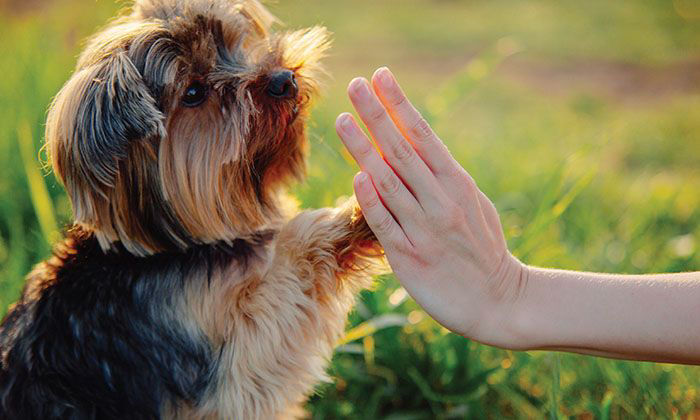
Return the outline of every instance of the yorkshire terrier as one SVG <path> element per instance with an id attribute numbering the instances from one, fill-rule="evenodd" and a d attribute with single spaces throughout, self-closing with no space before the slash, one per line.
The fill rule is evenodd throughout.
<path id="1" fill-rule="evenodd" d="M 50 258 L 29 273 L 21 299 L 10 310 L 0 329 L 0 419 L 273 419 L 302 417 L 304 403 L 316 383 L 325 378 L 325 367 L 341 334 L 355 295 L 370 284 L 372 274 L 382 267 L 382 251 L 355 204 L 299 213 L 284 190 L 293 181 L 304 177 L 307 142 L 304 126 L 323 71 L 319 62 L 329 45 L 327 32 L 321 27 L 278 34 L 270 30 L 276 19 L 256 0 L 137 0 L 130 10 L 91 39 L 79 59 L 75 72 L 53 101 L 47 119 L 46 146 L 53 169 L 64 184 L 73 206 L 75 222 Z"/>

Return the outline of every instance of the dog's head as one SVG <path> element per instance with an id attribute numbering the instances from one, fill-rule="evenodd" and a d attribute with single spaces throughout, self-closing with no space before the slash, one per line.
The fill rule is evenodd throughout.
<path id="1" fill-rule="evenodd" d="M 316 93 L 322 71 L 319 60 L 328 46 L 328 37 L 323 27 L 284 33 L 270 32 L 275 18 L 256 0 L 138 0 L 130 14 L 117 20 L 90 40 L 79 60 L 76 72 L 55 98 L 49 112 L 46 134 L 47 148 L 55 171 L 64 183 L 72 202 L 76 222 L 95 232 L 104 249 L 119 241 L 131 252 L 140 255 L 183 249 L 195 244 L 228 241 L 255 233 L 278 215 L 277 195 L 286 182 L 303 176 L 306 141 L 304 129 L 309 102 Z"/>

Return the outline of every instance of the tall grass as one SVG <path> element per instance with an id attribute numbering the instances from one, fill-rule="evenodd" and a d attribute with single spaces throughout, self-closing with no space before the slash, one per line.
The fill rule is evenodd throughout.
<path id="1" fill-rule="evenodd" d="M 700 97 L 696 90 L 650 99 L 628 98 L 582 86 L 560 91 L 543 82 L 532 86 L 499 71 L 508 62 L 584 62 L 658 66 L 691 60 L 700 52 L 699 22 L 681 20 L 670 1 L 620 3 L 595 0 L 583 7 L 570 1 L 469 1 L 407 0 L 400 2 L 359 0 L 355 2 L 310 0 L 303 3 L 282 0 L 272 6 L 291 27 L 320 23 L 328 24 L 338 42 L 328 64 L 335 75 L 311 122 L 312 151 L 308 181 L 293 190 L 305 207 L 331 206 L 339 196 L 351 194 L 351 176 L 358 170 L 336 138 L 332 124 L 337 114 L 350 108 L 343 91 L 350 77 L 389 63 L 459 161 L 464 164 L 500 210 L 511 250 L 527 263 L 564 268 L 637 273 L 700 270 L 697 247 L 700 231 Z M 308 405 L 314 419 L 406 419 L 583 417 L 608 418 L 689 416 L 700 408 L 700 370 L 689 367 L 616 361 L 563 354 L 501 351 L 451 334 L 424 315 L 392 276 L 379 277 L 373 290 L 363 293 L 329 371 L 334 382 L 320 386 Z M 70 220 L 70 205 L 53 175 L 44 176 L 37 159 L 47 104 L 69 75 L 81 39 L 107 20 L 118 7 L 110 1 L 59 0 L 30 14 L 0 13 L 4 41 L 0 48 L 0 302 L 4 309 L 17 298 L 26 271 L 47 255 L 56 231 Z"/>

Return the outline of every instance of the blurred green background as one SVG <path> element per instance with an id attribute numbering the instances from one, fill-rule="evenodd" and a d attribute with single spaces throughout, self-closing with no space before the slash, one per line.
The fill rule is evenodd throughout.
<path id="1" fill-rule="evenodd" d="M 512 251 L 526 263 L 570 269 L 636 273 L 700 270 L 700 7 L 699 0 L 591 1 L 555 0 L 352 0 L 277 1 L 269 6 L 291 28 L 324 23 L 335 35 L 335 47 L 327 61 L 333 77 L 310 125 L 313 149 L 308 182 L 295 190 L 307 207 L 333 205 L 338 197 L 351 194 L 351 179 L 357 169 L 339 143 L 332 127 L 336 114 L 351 108 L 343 90 L 353 75 L 369 76 L 380 65 L 389 65 L 456 156 L 499 207 Z M 700 418 L 699 368 L 616 361 L 556 353 L 500 351 L 451 335 L 423 314 L 391 275 L 378 280 L 374 291 L 364 293 L 350 321 L 348 338 L 335 355 L 330 372 L 334 382 L 320 386 L 308 405 L 314 419 L 407 419 L 575 417 L 584 418 Z M 39 157 L 46 107 L 71 72 L 82 39 L 104 24 L 123 4 L 107 0 L 0 0 L 0 295 L 2 311 L 18 297 L 26 271 L 49 254 L 50 243 L 70 220 L 70 205 L 55 179 L 40 168 Z"/>

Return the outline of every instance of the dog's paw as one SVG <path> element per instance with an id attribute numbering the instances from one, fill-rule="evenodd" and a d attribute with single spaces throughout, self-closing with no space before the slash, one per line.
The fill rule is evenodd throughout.
<path id="1" fill-rule="evenodd" d="M 350 224 L 349 229 L 351 234 L 354 238 L 354 242 L 361 246 L 367 246 L 372 247 L 376 245 L 378 241 L 376 236 L 367 223 L 361 209 L 357 204 L 351 209 Z"/>
<path id="2" fill-rule="evenodd" d="M 338 250 L 338 261 L 341 267 L 356 269 L 365 265 L 371 260 L 375 260 L 383 258 L 384 252 L 374 233 L 367 223 L 361 210 L 354 197 L 343 206 L 340 214 L 344 221 L 344 228 L 346 231 L 341 245 Z"/>

